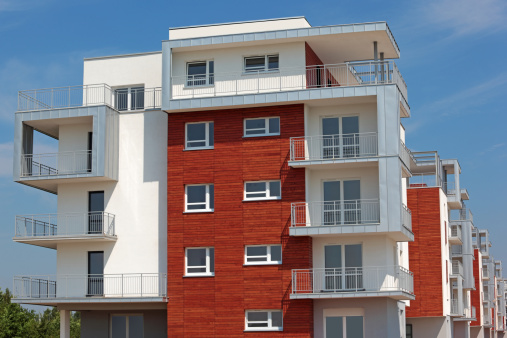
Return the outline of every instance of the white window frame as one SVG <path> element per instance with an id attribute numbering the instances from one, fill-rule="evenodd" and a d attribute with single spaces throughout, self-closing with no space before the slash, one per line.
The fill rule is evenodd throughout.
<path id="1" fill-rule="evenodd" d="M 129 86 L 117 87 L 113 88 L 113 100 L 115 109 L 119 111 L 136 111 L 145 110 L 145 99 L 146 89 L 144 84 L 139 84 L 141 85 L 133 85 Z M 132 97 L 133 93 L 136 93 L 132 90 L 140 90 L 142 87 L 143 93 L 143 107 L 134 107 L 137 109 L 132 109 Z M 120 90 L 125 90 L 127 91 L 126 96 L 127 94 L 127 105 L 126 109 L 120 110 L 118 108 L 118 95 L 117 91 Z"/>
<path id="2" fill-rule="evenodd" d="M 210 146 L 210 131 L 209 133 L 210 124 L 212 123 L 214 124 L 214 121 L 204 121 L 200 122 L 196 122 L 186 123 L 185 126 L 185 150 L 195 150 L 210 149 L 214 149 L 214 141 L 212 146 L 211 144 Z M 188 141 L 188 125 L 192 125 L 193 124 L 205 124 L 205 138 L 204 140 L 200 140 Z M 189 147 L 189 143 L 196 142 L 201 142 L 203 141 L 205 142 L 205 146 L 193 147 Z M 213 131 L 214 129 L 214 125 L 213 126 Z"/>
<path id="3" fill-rule="evenodd" d="M 244 265 L 278 265 L 282 264 L 282 247 L 281 244 L 273 244 L 271 245 L 246 245 L 245 248 L 245 252 Z M 266 247 L 266 255 L 258 256 L 248 256 L 247 253 L 247 249 L 253 247 Z M 281 253 L 280 257 L 281 259 L 279 261 L 275 261 L 271 259 L 271 248 L 274 247 L 278 247 L 276 246 L 280 247 L 280 251 Z M 266 257 L 266 261 L 256 261 L 250 262 L 249 263 L 248 258 L 260 258 L 262 257 Z"/>
<path id="4" fill-rule="evenodd" d="M 271 116 L 273 117 L 253 118 L 248 118 L 244 119 L 244 137 L 250 137 L 269 136 L 273 136 L 280 135 L 280 118 L 279 116 Z M 247 134 L 247 129 L 246 125 L 248 120 L 265 120 L 265 127 L 261 129 L 262 128 L 250 129 L 251 130 L 257 130 L 262 131 L 256 134 Z M 271 119 L 278 119 L 278 129 L 279 131 L 276 133 L 270 133 L 269 130 L 269 120 Z"/>
<path id="5" fill-rule="evenodd" d="M 215 61 L 211 59 L 209 60 L 202 60 L 188 61 L 186 64 L 186 74 L 184 87 L 189 88 L 214 86 L 214 70 L 211 74 L 210 69 L 210 62 L 214 62 Z M 198 63 L 205 63 L 206 65 L 206 73 L 201 75 L 205 75 L 205 79 L 201 79 L 205 81 L 205 83 L 203 84 L 193 84 L 189 85 L 189 65 L 191 64 L 195 64 Z M 210 81 L 211 76 L 213 77 L 213 81 Z M 196 81 L 194 78 L 192 81 Z"/>
<path id="6" fill-rule="evenodd" d="M 280 59 L 279 54 L 274 54 L 258 55 L 246 56 L 244 57 L 243 68 L 244 74 L 254 74 L 270 72 L 279 72 L 280 68 Z M 258 69 L 248 70 L 246 66 L 246 60 L 249 59 L 257 58 L 261 58 L 263 57 L 264 59 L 264 65 L 263 69 Z M 269 67 L 269 57 L 274 57 L 274 56 L 278 57 L 278 68 L 271 69 L 267 68 Z"/>
<path id="7" fill-rule="evenodd" d="M 190 184 L 189 185 L 185 185 L 185 213 L 211 212 L 213 212 L 215 208 L 211 208 L 210 186 L 212 186 L 213 185 L 213 189 L 214 189 L 214 184 Z M 202 202 L 198 203 L 188 203 L 188 187 L 190 187 L 191 186 L 204 186 L 206 187 L 205 191 L 206 197 L 206 199 L 204 203 L 206 208 L 202 209 L 188 209 L 189 204 L 190 205 L 199 205 L 203 204 Z M 214 202 L 213 205 L 214 207 Z"/>
<path id="8" fill-rule="evenodd" d="M 111 313 L 110 316 L 109 332 L 111 338 L 113 335 L 113 330 L 112 319 L 114 316 L 121 317 L 126 317 L 126 338 L 129 338 L 129 317 L 132 317 L 139 316 L 143 317 L 143 330 L 144 328 L 145 323 L 144 319 L 144 315 L 141 313 Z M 144 337 L 144 332 L 143 335 Z"/>
<path id="9" fill-rule="evenodd" d="M 280 200 L 281 198 L 281 191 L 282 189 L 281 184 L 281 180 L 271 180 L 267 181 L 248 181 L 244 182 L 244 201 L 251 201 L 270 200 Z M 247 192 L 246 188 L 248 183 L 265 183 L 265 190 L 263 191 L 251 192 Z M 270 193 L 270 182 L 279 182 L 280 184 L 280 196 L 271 196 Z M 249 194 L 257 194 L 262 193 L 264 192 L 266 193 L 266 197 L 248 197 Z"/>
<path id="10" fill-rule="evenodd" d="M 214 247 L 187 247 L 189 248 L 185 248 L 185 276 L 187 277 L 198 276 L 196 277 L 209 276 L 214 276 L 215 272 L 211 270 L 211 266 L 210 249 L 214 249 Z M 204 266 L 193 266 L 189 267 L 188 264 L 188 250 L 192 250 L 193 249 L 206 249 L 206 265 Z M 206 268 L 206 272 L 188 272 L 188 268 Z"/>
<path id="11" fill-rule="evenodd" d="M 283 331 L 283 311 L 281 310 L 245 310 L 245 331 Z M 268 318 L 266 322 L 267 323 L 267 327 L 249 327 L 248 314 L 248 313 L 252 312 L 267 312 L 268 314 Z M 272 324 L 272 315 L 274 312 L 278 312 L 282 313 L 282 326 L 280 327 L 273 327 Z M 252 323 L 265 323 L 263 322 L 249 322 Z"/>

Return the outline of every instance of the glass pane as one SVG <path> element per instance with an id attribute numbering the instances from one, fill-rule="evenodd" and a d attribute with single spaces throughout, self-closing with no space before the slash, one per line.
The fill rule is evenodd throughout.
<path id="1" fill-rule="evenodd" d="M 88 270 L 88 274 L 93 275 L 103 275 L 104 271 L 104 256 L 103 252 L 90 252 L 88 253 L 89 263 Z"/>
<path id="2" fill-rule="evenodd" d="M 126 329 L 126 317 L 124 316 L 112 316 L 112 324 L 111 322 L 112 328 L 112 338 L 125 338 L 127 334 Z"/>
<path id="3" fill-rule="evenodd" d="M 210 248 L 209 250 L 210 260 L 210 272 L 214 273 L 215 269 L 214 271 L 215 264 L 214 266 L 214 248 Z"/>
<path id="4" fill-rule="evenodd" d="M 279 181 L 275 181 L 273 182 L 269 182 L 270 190 L 270 196 L 273 197 L 280 197 L 281 195 L 281 190 L 280 183 Z"/>
<path id="5" fill-rule="evenodd" d="M 245 197 L 250 198 L 263 198 L 267 197 L 266 194 L 267 193 L 258 193 L 254 194 L 250 193 Z"/>
<path id="6" fill-rule="evenodd" d="M 256 182 L 252 183 L 246 183 L 246 192 L 256 192 L 265 191 L 266 189 L 266 183 L 264 182 Z"/>
<path id="7" fill-rule="evenodd" d="M 187 205 L 187 210 L 205 210 L 206 208 L 206 206 L 204 202 L 203 204 L 189 205 Z"/>
<path id="8" fill-rule="evenodd" d="M 249 134 L 248 131 L 248 130 L 253 129 L 265 129 L 265 119 L 250 119 L 245 121 L 245 127 L 247 131 L 246 135 L 247 134 Z M 255 134 L 264 133 L 264 130 L 256 130 L 254 131 L 250 131 Z"/>
<path id="9" fill-rule="evenodd" d="M 339 118 L 323 118 L 322 121 L 322 125 L 323 135 L 335 135 L 339 134 Z"/>
<path id="10" fill-rule="evenodd" d="M 197 186 L 187 186 L 187 202 L 190 203 L 200 203 L 198 202 L 205 203 L 206 201 L 206 186 L 204 185 L 201 185 Z"/>
<path id="11" fill-rule="evenodd" d="M 210 209 L 214 209 L 214 186 L 212 183 L 209 187 Z"/>
<path id="12" fill-rule="evenodd" d="M 198 62 L 196 63 L 189 63 L 188 66 L 188 75 L 201 75 L 206 74 L 206 62 Z"/>
<path id="13" fill-rule="evenodd" d="M 325 268 L 341 268 L 342 264 L 341 253 L 341 245 L 328 245 L 330 246 L 325 246 Z"/>
<path id="14" fill-rule="evenodd" d="M 271 70 L 278 69 L 279 67 L 279 56 L 277 55 L 275 56 L 268 56 L 268 69 Z"/>
<path id="15" fill-rule="evenodd" d="M 281 312 L 275 311 L 277 312 L 272 312 L 272 327 L 279 327 L 279 328 L 283 327 L 283 325 L 282 312 L 280 311 Z"/>
<path id="16" fill-rule="evenodd" d="M 350 316 L 346 317 L 346 334 L 347 338 L 364 338 L 363 333 L 363 317 L 361 316 Z"/>
<path id="17" fill-rule="evenodd" d="M 277 118 L 270 118 L 269 121 L 269 133 L 275 134 L 280 132 L 280 128 L 279 123 L 280 125 L 280 120 L 277 116 Z"/>
<path id="18" fill-rule="evenodd" d="M 326 317 L 326 338 L 343 338 L 343 317 Z"/>
<path id="19" fill-rule="evenodd" d="M 116 105 L 117 110 L 123 111 L 128 109 L 128 88 L 123 88 L 125 89 L 119 89 L 115 90 L 116 95 L 116 102 L 115 107 Z"/>
<path id="20" fill-rule="evenodd" d="M 265 246 L 258 246 L 256 247 L 247 247 L 247 256 L 263 256 L 267 255 L 267 247 Z"/>
<path id="21" fill-rule="evenodd" d="M 209 61 L 208 64 L 209 70 L 208 68 L 209 74 L 209 84 L 212 85 L 214 84 L 214 61 Z"/>
<path id="22" fill-rule="evenodd" d="M 196 141 L 205 140 L 205 123 L 197 123 L 193 124 L 187 124 L 187 141 Z"/>
<path id="23" fill-rule="evenodd" d="M 358 120 L 358 116 L 355 116 L 351 117 L 343 117 L 342 120 L 342 130 L 343 134 L 348 134 L 359 133 L 359 128 L 358 124 L 359 124 Z"/>
<path id="24" fill-rule="evenodd" d="M 187 272 L 190 273 L 206 273 L 206 268 L 204 267 L 200 268 L 187 268 Z"/>
<path id="25" fill-rule="evenodd" d="M 266 312 L 262 312 L 258 311 L 260 312 L 248 312 L 247 315 L 247 320 L 250 321 L 267 321 L 268 319 L 268 313 Z"/>
<path id="26" fill-rule="evenodd" d="M 206 249 L 204 248 L 201 248 L 197 249 L 187 249 L 187 266 L 206 266 Z"/>
<path id="27" fill-rule="evenodd" d="M 267 257 L 255 257 L 257 258 L 248 257 L 247 260 L 247 262 L 267 262 Z"/>
<path id="28" fill-rule="evenodd" d="M 275 246 L 271 246 L 271 260 L 274 261 L 281 261 L 282 259 L 282 255 L 281 246 L 279 245 Z"/>
<path id="29" fill-rule="evenodd" d="M 129 316 L 129 338 L 143 338 L 143 316 Z"/>
<path id="30" fill-rule="evenodd" d="M 102 191 L 98 192 L 89 192 L 89 212 L 103 212 L 104 210 L 104 193 L 105 192 Z"/>
<path id="31" fill-rule="evenodd" d="M 132 88 L 131 89 L 131 108 L 132 110 L 143 109 L 144 107 L 144 87 L 134 87 Z"/>
<path id="32" fill-rule="evenodd" d="M 329 181 L 323 183 L 324 193 L 324 201 L 338 201 L 341 199 L 340 196 L 340 186 L 341 182 L 339 181 Z"/>
<path id="33" fill-rule="evenodd" d="M 265 68 L 265 58 L 263 55 L 262 57 L 246 58 L 245 59 L 245 71 L 263 71 Z"/>
<path id="34" fill-rule="evenodd" d="M 362 247 L 361 243 L 356 245 L 345 245 L 345 267 L 362 267 Z"/>
<path id="35" fill-rule="evenodd" d="M 345 181 L 343 182 L 344 188 L 344 200 L 356 200 L 360 199 L 360 181 L 358 180 L 352 180 L 350 181 Z"/>
<path id="36" fill-rule="evenodd" d="M 209 133 L 208 131 L 209 139 L 209 146 L 214 146 L 214 122 L 210 122 L 209 125 Z"/>

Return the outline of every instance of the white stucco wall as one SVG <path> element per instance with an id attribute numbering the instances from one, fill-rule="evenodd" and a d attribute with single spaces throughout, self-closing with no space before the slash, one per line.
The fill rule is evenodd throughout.
<path id="1" fill-rule="evenodd" d="M 90 116 L 89 123 L 71 124 L 65 124 L 59 126 L 59 135 L 58 150 L 59 152 L 82 151 L 86 151 L 88 147 L 88 133 L 92 131 L 93 127 L 92 123 L 92 119 Z"/>
<path id="2" fill-rule="evenodd" d="M 452 321 L 450 317 L 425 317 L 421 318 L 407 318 L 406 320 L 407 324 L 412 324 L 413 336 L 415 338 L 446 338 L 453 337 L 452 332 Z"/>

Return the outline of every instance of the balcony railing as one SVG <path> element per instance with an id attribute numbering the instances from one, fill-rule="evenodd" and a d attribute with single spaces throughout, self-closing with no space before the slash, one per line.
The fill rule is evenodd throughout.
<path id="1" fill-rule="evenodd" d="M 404 204 L 402 204 L 402 223 L 405 228 L 411 231 L 412 231 L 412 217 L 410 209 Z"/>
<path id="2" fill-rule="evenodd" d="M 487 267 L 483 267 L 482 270 L 482 275 L 483 279 L 489 279 L 489 271 Z"/>
<path id="3" fill-rule="evenodd" d="M 346 200 L 340 201 L 308 202 L 292 203 L 291 218 L 292 222 L 292 226 L 339 226 L 369 224 L 376 224 L 380 223 L 379 199 L 363 199 L 361 200 Z"/>
<path id="4" fill-rule="evenodd" d="M 329 293 L 338 293 L 351 292 L 355 293 L 368 292 L 386 292 L 399 291 L 413 294 L 413 273 L 406 269 L 400 266 L 384 266 L 380 267 L 361 267 L 339 268 L 301 269 L 292 270 L 292 294 L 306 294 L 310 293 L 322 295 Z"/>
<path id="5" fill-rule="evenodd" d="M 454 256 L 461 256 L 463 254 L 462 249 L 462 245 L 452 245 L 451 248 L 451 255 Z"/>
<path id="6" fill-rule="evenodd" d="M 407 100 L 407 87 L 397 67 L 393 61 L 372 61 L 370 62 L 359 62 L 338 64 L 316 65 L 304 67 L 287 67 L 270 71 L 217 73 L 173 76 L 171 77 L 172 89 L 172 99 L 181 99 L 199 97 L 206 97 L 240 95 L 319 88 L 326 87 L 351 86 L 396 84 L 403 96 Z"/>
<path id="7" fill-rule="evenodd" d="M 50 176 L 72 174 L 79 174 L 90 173 L 92 170 L 92 151 L 83 151 L 61 152 L 57 153 L 35 154 L 26 154 L 21 156 L 22 165 L 21 166 L 21 177 L 38 176 Z"/>
<path id="8" fill-rule="evenodd" d="M 462 232 L 461 225 L 459 224 L 454 224 L 452 225 L 451 226 L 451 238 L 456 239 L 460 241 L 462 240 Z"/>
<path id="9" fill-rule="evenodd" d="M 290 157 L 291 161 L 321 160 L 345 159 L 378 156 L 378 148 L 377 133 L 372 132 L 370 133 L 359 133 L 351 134 L 329 135 L 317 136 L 295 137 L 291 138 Z"/>
<path id="10" fill-rule="evenodd" d="M 456 195 L 456 193 L 455 182 L 442 182 L 442 188 L 446 194 L 448 196 L 452 196 Z"/>
<path id="11" fill-rule="evenodd" d="M 411 152 L 406 146 L 404 142 L 400 140 L 400 157 L 402 161 L 409 170 L 415 165 L 415 161 L 414 157 Z"/>
<path id="12" fill-rule="evenodd" d="M 73 213 L 51 214 L 28 215 L 16 216 L 15 225 L 15 238 L 32 237 L 54 237 L 69 236 L 98 235 L 115 236 L 115 215 L 105 212 L 89 212 L 87 213 Z"/>
<path id="13" fill-rule="evenodd" d="M 462 261 L 454 260 L 452 262 L 452 274 L 454 275 L 458 275 L 463 276 L 463 266 L 461 262 Z"/>
<path id="14" fill-rule="evenodd" d="M 14 277 L 14 297 L 24 299 L 78 298 L 95 297 L 131 298 L 138 297 L 166 297 L 167 275 L 159 273 L 139 273 L 137 274 L 115 274 L 93 275 L 21 276 Z"/>
<path id="15" fill-rule="evenodd" d="M 458 299 L 451 299 L 451 314 L 456 315 L 462 315 L 459 310 L 459 303 Z"/>
<path id="16" fill-rule="evenodd" d="M 62 87 L 20 91 L 18 94 L 18 111 L 30 111 L 91 106 L 105 105 L 122 110 L 132 110 L 155 109 L 161 107 L 161 88 L 136 88 L 134 93 L 129 94 L 124 91 L 116 91 L 106 84 L 97 84 L 93 85 L 89 85 Z M 126 95 L 134 95 L 136 100 L 129 100 Z"/>
<path id="17" fill-rule="evenodd" d="M 492 320 L 490 314 L 485 313 L 483 316 L 483 319 L 484 325 L 492 325 Z"/>

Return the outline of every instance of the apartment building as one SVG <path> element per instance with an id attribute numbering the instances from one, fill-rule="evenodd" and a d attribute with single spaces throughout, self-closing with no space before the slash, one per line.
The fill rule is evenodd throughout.
<path id="1" fill-rule="evenodd" d="M 70 337 L 69 321 L 70 311 L 81 311 L 82 337 L 143 337 L 165 337 L 167 329 L 167 258 L 167 161 L 166 153 L 167 127 L 167 114 L 161 110 L 161 84 L 162 54 L 158 52 L 141 54 L 85 59 L 83 84 L 78 86 L 37 90 L 19 91 L 18 110 L 15 115 L 14 180 L 19 183 L 57 195 L 57 213 L 16 215 L 14 241 L 41 247 L 40 250 L 56 250 L 56 275 L 35 276 L 28 271 L 26 275 L 14 277 L 14 303 L 55 306 L 61 311 L 61 337 Z M 58 146 L 53 153 L 37 153 L 38 143 L 43 137 L 53 138 Z"/>

